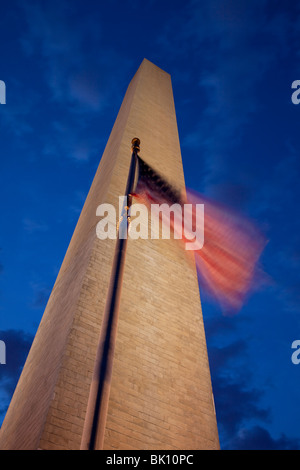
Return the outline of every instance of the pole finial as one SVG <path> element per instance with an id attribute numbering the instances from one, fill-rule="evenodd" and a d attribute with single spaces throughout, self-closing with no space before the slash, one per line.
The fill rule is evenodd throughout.
<path id="1" fill-rule="evenodd" d="M 131 144 L 132 151 L 138 153 L 140 150 L 140 139 L 136 137 L 132 139 Z"/>

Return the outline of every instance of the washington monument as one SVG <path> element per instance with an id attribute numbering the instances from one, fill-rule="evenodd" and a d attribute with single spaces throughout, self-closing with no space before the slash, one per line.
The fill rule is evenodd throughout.
<path id="1" fill-rule="evenodd" d="M 109 292 L 117 240 L 109 238 L 102 240 L 97 237 L 96 228 L 100 218 L 96 216 L 97 206 L 108 202 L 118 208 L 119 197 L 125 194 L 132 157 L 131 146 L 133 138 L 138 137 L 141 143 L 140 156 L 178 188 L 185 188 L 185 183 L 170 74 L 144 59 L 129 85 L 65 256 L 0 432 L 0 449 L 60 449 L 73 450 L 85 448 L 84 437 L 90 411 L 88 406 L 102 322 Z M 119 304 L 118 319 L 107 407 L 100 424 L 103 430 L 102 448 L 106 450 L 145 449 L 219 449 L 219 442 L 196 268 L 174 239 L 150 239 L 128 239 Z"/>

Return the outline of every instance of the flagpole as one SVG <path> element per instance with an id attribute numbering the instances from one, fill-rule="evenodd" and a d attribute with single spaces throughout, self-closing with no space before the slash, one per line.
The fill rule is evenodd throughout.
<path id="1" fill-rule="evenodd" d="M 125 195 L 127 198 L 127 204 L 124 208 L 119 222 L 115 252 L 105 308 L 101 328 L 90 391 L 86 414 L 81 443 L 81 450 L 101 450 L 103 446 L 110 389 L 115 345 L 120 301 L 127 243 L 129 223 L 129 210 L 132 203 L 132 193 L 134 185 L 137 161 L 137 155 L 140 149 L 140 141 L 137 137 L 132 140 L 132 154 Z M 124 236 L 120 237 L 120 230 L 121 228 Z"/>

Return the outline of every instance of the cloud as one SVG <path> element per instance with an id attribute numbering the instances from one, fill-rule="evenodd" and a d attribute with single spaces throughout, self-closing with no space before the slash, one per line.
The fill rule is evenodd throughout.
<path id="1" fill-rule="evenodd" d="M 270 418 L 270 411 L 262 407 L 260 403 L 263 394 L 262 390 L 250 385 L 252 383 L 251 378 L 252 374 L 247 363 L 247 339 L 244 338 L 236 339 L 238 328 L 244 321 L 244 318 L 237 319 L 217 316 L 209 319 L 206 323 L 206 332 L 209 349 L 209 359 L 212 376 L 213 389 L 215 400 L 219 430 L 222 437 L 222 441 L 226 443 L 250 420 L 267 422 Z"/>
<path id="2" fill-rule="evenodd" d="M 22 43 L 25 51 L 30 55 L 38 54 L 42 59 L 45 65 L 45 73 L 44 78 L 51 92 L 51 99 L 72 107 L 73 112 L 98 112 L 106 108 L 114 97 L 113 85 L 119 81 L 119 76 L 112 72 L 116 69 L 116 63 L 120 68 L 131 63 L 108 46 L 103 46 L 103 37 L 101 25 L 102 18 L 99 13 L 95 16 L 94 10 L 77 1 L 72 2 L 72 7 L 69 3 L 54 0 L 50 3 L 22 2 L 21 6 L 24 11 L 28 27 L 27 33 L 22 37 Z"/>
<path id="3" fill-rule="evenodd" d="M 19 2 L 19 7 L 25 19 L 25 26 L 20 43 L 24 55 L 34 63 L 39 63 L 35 79 L 39 84 L 39 89 L 44 103 L 36 112 L 43 114 L 43 106 L 49 111 L 48 115 L 39 121 L 36 126 L 45 121 L 47 125 L 38 130 L 38 142 L 41 147 L 38 154 L 53 159 L 69 158 L 81 164 L 86 163 L 95 156 L 103 145 L 103 139 L 99 133 L 99 122 L 108 117 L 104 114 L 116 112 L 121 101 L 125 74 L 130 70 L 133 62 L 124 54 L 120 54 L 117 49 L 108 43 L 102 31 L 104 18 L 100 6 L 97 10 L 83 2 L 74 0 L 71 4 L 55 0 L 51 2 Z M 37 126 L 33 131 L 37 132 Z"/>
<path id="4" fill-rule="evenodd" d="M 267 247 L 266 268 L 272 277 L 272 294 L 280 300 L 285 311 L 299 311 L 300 302 L 299 291 L 300 279 L 299 270 L 300 252 L 299 248 L 300 236 L 300 222 L 297 216 L 298 210 L 298 203 L 300 196 L 299 182 L 300 174 L 300 168 L 298 152 L 288 141 L 284 146 L 284 151 L 268 170 L 268 177 L 264 180 L 264 184 L 260 185 L 254 193 L 253 198 L 254 213 L 267 225 L 270 240 Z"/>
<path id="5" fill-rule="evenodd" d="M 6 348 L 6 364 L 0 365 L 0 392 L 2 403 L 0 410 L 0 420 L 2 420 L 6 411 L 20 375 L 33 340 L 33 336 L 21 330 L 15 330 L 12 329 L 8 330 L 0 331 L 0 339 L 5 342 Z"/>
<path id="6" fill-rule="evenodd" d="M 19 138 L 22 137 L 22 139 L 32 135 L 34 131 L 34 127 L 31 121 L 34 111 L 39 106 L 40 98 L 38 91 L 32 89 L 20 80 L 15 78 L 7 80 L 7 104 L 1 110 L 0 122 L 4 125 Z M 20 141 L 18 145 L 22 145 Z"/>
<path id="7" fill-rule="evenodd" d="M 35 292 L 35 296 L 32 305 L 33 308 L 44 309 L 48 301 L 51 290 L 46 288 L 42 288 Z"/>
<path id="8" fill-rule="evenodd" d="M 264 428 L 260 426 L 255 426 L 249 429 L 241 429 L 237 435 L 232 439 L 230 443 L 230 447 L 237 450 L 300 450 L 300 439 L 296 438 L 288 438 L 284 433 L 277 439 L 272 437 L 268 431 Z"/>
<path id="9" fill-rule="evenodd" d="M 212 339 L 219 334 L 223 335 L 224 336 L 229 333 L 234 332 L 236 329 L 236 320 L 233 318 L 221 316 L 218 315 L 218 316 L 211 318 L 206 319 L 205 324 L 205 329 L 207 337 L 211 340 Z"/>
<path id="10" fill-rule="evenodd" d="M 231 438 L 236 435 L 243 426 L 249 421 L 257 421 L 270 422 L 270 410 L 264 408 L 259 404 L 263 395 L 262 391 L 254 387 L 249 387 L 249 376 L 247 379 L 237 375 L 233 378 L 226 376 L 218 375 L 214 377 L 213 386 L 215 397 L 218 423 L 223 436 L 225 443 L 231 442 Z"/>
<path id="11" fill-rule="evenodd" d="M 242 173 L 243 167 L 240 160 L 236 162 L 233 150 L 240 144 L 253 119 L 257 117 L 263 108 L 262 96 L 267 89 L 277 61 L 290 53 L 290 48 L 285 45 L 294 42 L 295 28 L 300 14 L 287 7 L 276 8 L 267 0 L 242 1 L 228 0 L 213 0 L 205 3 L 194 0 L 186 3 L 186 7 L 182 12 L 182 16 L 175 15 L 168 21 L 164 33 L 158 38 L 161 45 L 167 52 L 173 44 L 174 56 L 173 60 L 175 69 L 178 58 L 184 60 L 183 56 L 188 54 L 187 68 L 190 72 L 189 82 L 198 82 L 198 93 L 194 93 L 194 108 L 199 107 L 198 118 L 187 127 L 181 139 L 182 147 L 188 152 L 195 150 L 201 157 L 203 178 L 202 187 L 206 193 L 219 179 L 228 180 L 228 175 L 242 186 L 242 197 L 247 196 L 247 185 L 243 185 L 243 180 L 248 177 Z"/>
<path id="12" fill-rule="evenodd" d="M 42 151 L 44 156 L 48 158 L 69 158 L 79 163 L 86 163 L 93 157 L 98 157 L 99 148 L 102 146 L 102 141 L 99 137 L 96 131 L 93 134 L 92 129 L 94 129 L 95 121 L 91 120 L 90 116 L 86 116 L 82 122 L 76 113 L 73 115 L 69 114 L 59 121 L 57 119 L 49 124 L 49 129 L 53 137 L 49 140 L 47 135 L 44 140 L 43 150 Z M 91 123 L 91 129 L 86 128 L 87 123 Z"/>
<path id="13" fill-rule="evenodd" d="M 247 184 L 240 181 L 236 182 L 224 181 L 210 184 L 210 189 L 213 193 L 215 198 L 219 201 L 223 201 L 228 206 L 237 210 L 243 210 L 251 200 L 253 197 L 253 189 Z"/>
<path id="14" fill-rule="evenodd" d="M 23 220 L 23 224 L 24 230 L 30 233 L 31 234 L 37 232 L 44 232 L 48 230 L 48 226 L 47 225 L 33 220 L 28 218 L 24 218 Z"/>
<path id="15" fill-rule="evenodd" d="M 238 340 L 233 342 L 226 346 L 220 347 L 210 347 L 210 362 L 215 374 L 219 374 L 221 370 L 222 370 L 224 366 L 228 366 L 231 360 L 238 361 L 239 358 L 245 353 L 247 346 L 246 342 L 242 340 Z"/>
<path id="16" fill-rule="evenodd" d="M 32 308 L 37 309 L 43 309 L 45 308 L 49 298 L 51 291 L 51 289 L 42 285 L 41 283 L 35 282 L 31 282 L 31 286 L 33 293 L 33 299 L 30 305 Z"/>
<path id="17" fill-rule="evenodd" d="M 29 351 L 33 338 L 31 334 L 29 334 L 22 330 L 9 329 L 1 331 L 1 340 L 5 342 L 6 346 L 6 365 L 1 368 L 1 381 L 9 379 L 9 383 L 7 389 L 10 393 L 12 390 L 10 385 L 19 375 Z"/>
<path id="18" fill-rule="evenodd" d="M 248 340 L 244 336 L 237 340 L 237 336 L 243 323 L 250 321 L 242 317 L 231 318 L 216 316 L 205 322 L 210 366 L 220 440 L 222 449 L 234 450 L 239 449 L 299 449 L 299 439 L 291 438 L 284 434 L 277 438 L 273 437 L 268 429 L 272 429 L 272 409 L 262 404 L 265 400 L 266 388 L 255 384 L 255 379 L 248 355 Z"/>

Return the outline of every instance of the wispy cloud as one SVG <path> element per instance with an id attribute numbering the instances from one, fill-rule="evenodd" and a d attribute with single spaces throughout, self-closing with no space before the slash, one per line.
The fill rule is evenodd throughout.
<path id="1" fill-rule="evenodd" d="M 76 1 L 72 2 L 72 7 L 69 3 L 56 1 L 49 3 L 26 2 L 23 7 L 28 26 L 28 31 L 23 37 L 23 43 L 24 51 L 31 55 L 36 54 L 40 55 L 45 65 L 45 74 L 44 78 L 50 89 L 53 100 L 73 106 L 73 112 L 97 112 L 103 110 L 111 101 L 114 95 L 113 82 L 118 81 L 119 77 L 110 73 L 113 69 L 113 65 L 121 62 L 124 67 L 126 60 L 107 46 L 103 46 L 102 39 L 101 21 L 95 18 L 93 9 L 83 8 L 83 3 Z"/>
<path id="2" fill-rule="evenodd" d="M 251 120 L 264 107 L 261 100 L 263 91 L 267 92 L 268 82 L 264 81 L 276 63 L 288 54 L 289 50 L 286 46 L 296 35 L 297 13 L 289 10 L 273 8 L 268 0 L 240 1 L 213 0 L 208 2 L 201 2 L 194 0 L 188 2 L 181 18 L 175 16 L 168 21 L 164 33 L 159 36 L 160 45 L 169 51 L 172 41 L 174 53 L 174 63 L 189 50 L 187 68 L 190 72 L 189 80 L 198 82 L 198 96 L 195 94 L 195 105 L 199 106 L 199 117 L 182 136 L 182 146 L 188 150 L 197 151 L 203 162 L 205 178 L 203 184 L 207 190 L 220 176 L 225 176 L 231 169 L 232 161 L 231 157 L 232 151 L 242 140 Z"/>
<path id="3" fill-rule="evenodd" d="M 31 234 L 35 232 L 44 232 L 48 230 L 48 226 L 46 224 L 38 222 L 29 218 L 24 218 L 23 221 L 23 226 L 25 231 L 30 233 Z"/>
<path id="4" fill-rule="evenodd" d="M 39 155 L 48 158 L 70 158 L 82 164 L 88 162 L 102 146 L 102 141 L 99 135 L 99 121 L 105 118 L 105 113 L 112 110 L 112 105 L 119 106 L 123 84 L 120 70 L 126 73 L 132 65 L 132 60 L 120 53 L 106 42 L 102 30 L 104 18 L 99 12 L 95 15 L 95 9 L 77 0 L 70 3 L 55 1 L 40 3 L 33 1 L 19 2 L 20 15 L 24 18 L 24 28 L 18 42 L 22 53 L 30 63 L 39 63 L 39 67 L 32 72 L 36 74 L 35 81 L 39 81 L 39 98 L 31 103 L 31 111 L 26 113 L 28 131 L 33 132 L 35 137 L 35 147 L 40 146 Z M 25 120 L 22 129 L 17 113 L 10 112 L 12 126 L 19 126 L 21 132 L 26 132 Z M 48 110 L 48 115 L 42 114 L 45 106 Z"/>
<path id="5" fill-rule="evenodd" d="M 43 284 L 39 282 L 31 282 L 30 285 L 31 285 L 32 293 L 32 301 L 30 305 L 30 307 L 34 308 L 35 309 L 43 309 L 45 308 L 51 292 L 51 289 Z"/>
<path id="6" fill-rule="evenodd" d="M 34 309 L 35 308 L 41 309 L 45 307 L 47 303 L 51 290 L 46 288 L 41 288 L 35 293 L 35 297 L 32 305 Z"/>

